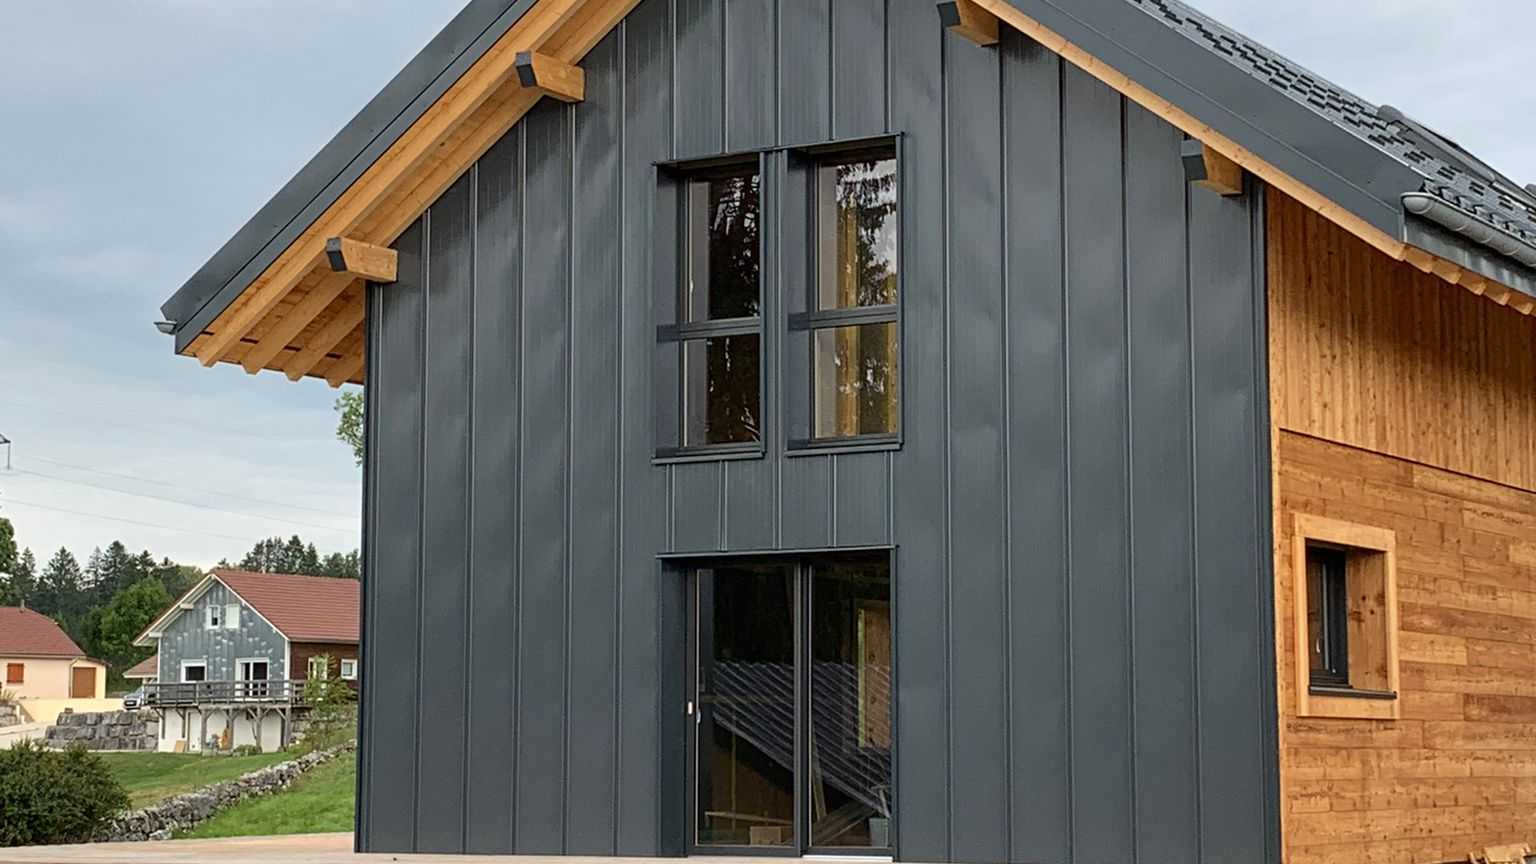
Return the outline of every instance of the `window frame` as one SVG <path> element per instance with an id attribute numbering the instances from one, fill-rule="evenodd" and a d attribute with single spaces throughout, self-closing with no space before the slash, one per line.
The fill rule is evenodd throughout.
<path id="1" fill-rule="evenodd" d="M 1347 621 L 1349 600 L 1347 549 L 1312 540 L 1306 544 L 1308 586 L 1308 672 L 1309 690 L 1320 687 L 1349 689 L 1349 641 Z M 1314 637 L 1311 631 L 1311 567 L 1313 555 L 1327 555 L 1330 560 L 1324 567 L 1321 604 L 1323 656 L 1326 669 L 1321 674 L 1310 667 L 1310 650 Z"/>
<path id="2" fill-rule="evenodd" d="M 6 685 L 25 685 L 26 681 L 26 664 L 23 662 L 10 662 L 6 664 Z"/>
<path id="3" fill-rule="evenodd" d="M 309 656 L 306 663 L 306 680 L 330 680 L 329 669 L 329 664 L 326 655 L 320 654 Z M 317 667 L 319 670 L 319 675 L 314 674 Z"/>
<path id="4" fill-rule="evenodd" d="M 801 171 L 805 184 L 805 227 L 806 275 L 803 296 L 795 298 L 795 306 L 804 310 L 785 315 L 788 334 L 782 360 L 787 387 L 785 396 L 791 406 L 786 416 L 797 426 L 786 437 L 786 455 L 791 457 L 901 449 L 904 440 L 907 382 L 905 310 L 907 246 L 904 191 L 906 184 L 901 135 L 894 135 L 791 148 L 791 175 Z M 896 239 L 897 259 L 895 303 L 878 306 L 828 309 L 820 308 L 821 250 L 821 206 L 818 173 L 822 168 L 863 158 L 893 160 L 896 179 Z M 895 431 L 821 438 L 815 435 L 816 386 L 815 341 L 818 331 L 875 324 L 895 324 L 897 343 L 897 414 Z M 790 352 L 806 351 L 804 375 L 793 374 L 795 361 Z M 804 333 L 805 346 L 797 345 L 797 334 Z"/>
<path id="5" fill-rule="evenodd" d="M 340 669 L 339 674 L 342 681 L 356 681 L 358 678 L 358 660 L 349 658 L 342 658 L 339 662 Z M 350 665 L 350 674 L 348 671 Z"/>
<path id="6" fill-rule="evenodd" d="M 231 631 L 238 631 L 240 628 L 240 603 L 226 603 L 223 608 L 222 619 L 223 629 Z"/>
<path id="7" fill-rule="evenodd" d="M 207 683 L 209 679 L 208 676 L 208 662 L 206 658 L 194 660 L 181 660 L 179 667 L 180 671 L 178 683 L 184 684 L 189 683 Z M 199 681 L 187 681 L 187 671 L 192 668 L 201 668 L 203 671 L 203 678 Z"/>
<path id="8" fill-rule="evenodd" d="M 768 281 L 765 277 L 769 205 L 768 163 L 763 150 L 750 153 L 658 165 L 658 187 L 671 187 L 677 197 L 670 218 L 674 237 L 671 273 L 658 273 L 656 291 L 671 294 L 672 320 L 656 323 L 655 351 L 676 351 L 677 361 L 675 380 L 653 382 L 657 395 L 655 411 L 672 413 L 677 435 L 671 444 L 660 440 L 659 423 L 652 425 L 657 432 L 652 462 L 658 464 L 766 458 L 772 424 L 769 418 L 769 351 L 767 324 L 770 310 Z M 758 316 L 687 321 L 683 304 L 685 280 L 689 272 L 689 183 L 735 174 L 751 168 L 758 176 Z M 756 336 L 758 343 L 757 395 L 759 435 L 756 441 L 687 445 L 685 411 L 688 381 L 684 364 L 688 343 L 735 336 Z M 669 219 L 664 208 L 658 218 Z M 657 362 L 659 380 L 663 364 Z"/>
<path id="9" fill-rule="evenodd" d="M 210 631 L 223 629 L 224 613 L 224 609 L 223 604 L 211 602 L 204 606 L 204 629 Z"/>
<path id="10" fill-rule="evenodd" d="M 1291 577 L 1293 598 L 1294 648 L 1292 655 L 1295 671 L 1297 717 L 1397 720 L 1401 718 L 1400 636 L 1396 569 L 1396 533 L 1389 529 L 1296 512 L 1293 518 Z M 1312 680 L 1309 643 L 1308 598 L 1308 547 L 1336 548 L 1346 554 L 1380 555 L 1382 567 L 1385 665 L 1387 685 L 1385 690 L 1362 689 Z M 1346 597 L 1350 589 L 1346 580 Z"/>

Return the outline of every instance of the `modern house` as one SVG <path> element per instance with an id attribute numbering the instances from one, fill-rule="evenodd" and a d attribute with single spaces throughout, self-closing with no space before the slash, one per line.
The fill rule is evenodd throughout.
<path id="1" fill-rule="evenodd" d="M 99 699 L 105 696 L 106 665 L 91 658 L 51 618 L 24 607 L 0 607 L 0 690 L 13 694 L 19 699 Z"/>
<path id="2" fill-rule="evenodd" d="M 249 370 L 366 384 L 364 667 L 357 844 L 362 851 L 637 855 L 854 853 L 922 862 L 1447 862 L 1490 844 L 1536 841 L 1536 692 L 1536 196 L 1401 111 L 1371 104 L 1173 0 L 475 0 L 162 308 L 177 352 Z"/>
<path id="3" fill-rule="evenodd" d="M 159 750 L 197 752 L 214 740 L 221 749 L 254 744 L 271 751 L 286 745 L 292 736 L 294 718 L 305 710 L 304 684 L 315 679 L 340 679 L 357 687 L 360 584 L 355 580 L 215 569 L 178 599 L 136 639 L 135 645 L 157 648 L 153 672 L 145 663 L 134 669 L 154 682 L 145 684 L 145 706 L 161 714 Z"/>

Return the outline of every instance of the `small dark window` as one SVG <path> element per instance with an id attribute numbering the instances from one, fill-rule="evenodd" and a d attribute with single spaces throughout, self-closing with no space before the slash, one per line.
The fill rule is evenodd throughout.
<path id="1" fill-rule="evenodd" d="M 791 318 L 792 329 L 809 331 L 810 415 L 805 445 L 896 437 L 900 429 L 901 336 L 899 324 L 899 233 L 898 164 L 892 147 L 815 156 L 812 175 L 814 273 L 808 313 Z"/>
<path id="2" fill-rule="evenodd" d="M 1311 681 L 1314 686 L 1349 687 L 1349 598 L 1347 576 L 1347 553 L 1342 549 L 1310 543 L 1307 548 L 1307 609 Z"/>
<path id="3" fill-rule="evenodd" d="M 700 449 L 758 449 L 762 440 L 762 296 L 760 272 L 761 178 L 758 161 L 684 174 L 677 183 L 680 199 L 678 289 L 672 323 L 663 323 L 658 332 L 662 350 L 671 355 L 667 367 L 676 366 L 676 431 L 659 442 L 661 455 L 683 454 Z"/>

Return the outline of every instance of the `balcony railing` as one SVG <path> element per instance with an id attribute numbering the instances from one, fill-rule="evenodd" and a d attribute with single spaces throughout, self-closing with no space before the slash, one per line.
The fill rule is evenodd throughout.
<path id="1" fill-rule="evenodd" d="M 146 684 L 145 689 L 145 707 L 157 707 L 220 704 L 265 704 L 269 703 L 302 704 L 305 682 L 285 680 L 263 681 L 214 681 Z"/>

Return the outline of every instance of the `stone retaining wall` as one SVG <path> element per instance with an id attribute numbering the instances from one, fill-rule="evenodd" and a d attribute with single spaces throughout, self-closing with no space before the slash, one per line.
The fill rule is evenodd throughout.
<path id="1" fill-rule="evenodd" d="M 156 750 L 159 724 L 151 712 L 135 711 L 88 712 L 80 713 L 66 711 L 58 716 L 55 724 L 47 728 L 44 739 L 49 747 L 62 749 L 77 744 L 94 751 L 127 751 Z"/>
<path id="2" fill-rule="evenodd" d="M 6 728 L 21 725 L 23 722 L 20 706 L 14 702 L 0 702 L 0 728 Z"/>
<path id="3" fill-rule="evenodd" d="M 175 796 L 151 807 L 127 812 L 117 817 L 95 838 L 97 842 L 131 842 L 170 839 L 175 832 L 187 830 L 206 820 L 223 809 L 245 800 L 270 794 L 287 788 L 297 779 L 314 768 L 355 748 L 355 741 L 330 750 L 319 751 L 248 773 L 236 779 L 214 784 L 193 792 Z"/>

